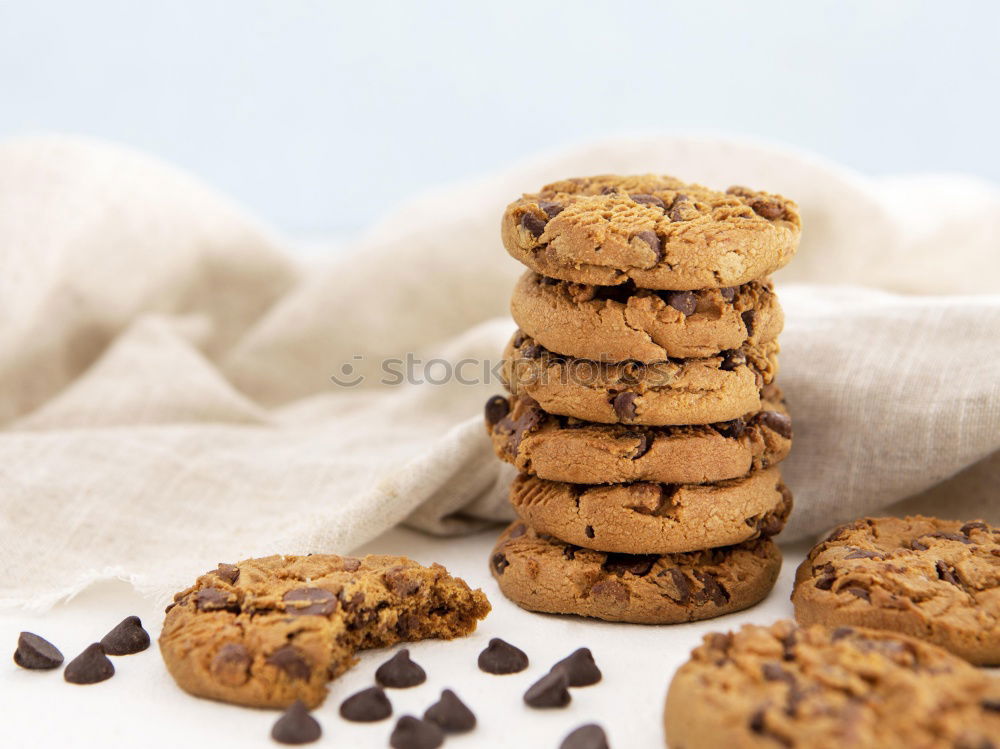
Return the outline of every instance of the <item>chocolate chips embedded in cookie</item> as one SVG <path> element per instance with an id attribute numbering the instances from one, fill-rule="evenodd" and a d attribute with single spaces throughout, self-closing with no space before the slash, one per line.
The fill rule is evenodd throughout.
<path id="1" fill-rule="evenodd" d="M 133 654 L 146 650 L 150 644 L 150 636 L 144 629 L 138 616 L 129 616 L 117 625 L 102 638 L 101 643 L 106 654 L 115 656 Z"/>
<path id="2" fill-rule="evenodd" d="M 115 672 L 115 668 L 104 652 L 103 646 L 99 643 L 92 643 L 81 654 L 68 663 L 64 671 L 64 678 L 67 682 L 77 684 L 94 684 L 111 678 Z"/>
<path id="3" fill-rule="evenodd" d="M 47 670 L 56 668 L 63 663 L 64 656 L 52 643 L 33 633 L 21 631 L 13 657 L 14 663 L 23 668 L 33 670 Z"/>
<path id="4" fill-rule="evenodd" d="M 373 722 L 385 719 L 392 714 L 392 705 L 385 693 L 380 687 L 370 687 L 354 694 L 343 701 L 339 710 L 341 716 L 347 720 L 357 722 Z"/>
<path id="5" fill-rule="evenodd" d="M 322 731 L 320 724 L 310 713 L 301 700 L 296 700 L 275 723 L 270 734 L 274 740 L 280 743 L 292 745 L 297 745 L 315 742 L 321 737 Z"/>
<path id="6" fill-rule="evenodd" d="M 406 715 L 399 719 L 390 737 L 390 746 L 394 749 L 435 749 L 443 744 L 445 736 L 443 730 L 435 723 Z"/>
<path id="7" fill-rule="evenodd" d="M 527 668 L 529 664 L 528 656 L 522 650 L 499 638 L 492 638 L 487 647 L 478 656 L 478 667 L 485 672 L 498 675 L 517 673 Z"/>
<path id="8" fill-rule="evenodd" d="M 252 660 L 248 649 L 240 643 L 226 643 L 219 648 L 210 665 L 210 672 L 213 678 L 220 684 L 230 687 L 237 687 L 245 684 L 249 677 L 249 673 Z"/>
<path id="9" fill-rule="evenodd" d="M 612 405 L 616 415 L 621 422 L 628 422 L 634 419 L 637 413 L 635 405 L 636 394 L 627 391 L 619 393 L 612 398 Z"/>
<path id="10" fill-rule="evenodd" d="M 664 298 L 670 306 L 679 311 L 686 316 L 693 315 L 697 308 L 697 297 L 693 292 L 689 291 L 666 292 Z"/>
<path id="11" fill-rule="evenodd" d="M 292 645 L 284 645 L 266 657 L 265 662 L 274 666 L 293 680 L 308 681 L 311 675 L 311 666 L 301 650 Z"/>
<path id="12" fill-rule="evenodd" d="M 550 671 L 560 671 L 567 676 L 568 685 L 572 687 L 581 687 L 596 684 L 602 679 L 602 674 L 595 662 L 591 651 L 587 648 L 579 648 L 568 656 L 554 665 Z"/>
<path id="13" fill-rule="evenodd" d="M 411 660 L 409 650 L 404 648 L 377 669 L 375 675 L 376 681 L 383 686 L 394 688 L 409 688 L 420 684 L 426 681 L 426 674 L 423 668 Z"/>
<path id="14" fill-rule="evenodd" d="M 569 684 L 568 677 L 563 670 L 554 670 L 544 676 L 532 685 L 525 693 L 523 698 L 525 703 L 532 707 L 539 708 L 560 708 L 570 704 L 571 698 L 568 688 Z"/>
<path id="15" fill-rule="evenodd" d="M 470 731 L 476 726 L 476 716 L 458 697 L 451 689 L 444 689 L 441 694 L 439 701 L 428 708 L 424 714 L 424 720 L 436 723 L 445 733 L 462 733 Z"/>
<path id="16" fill-rule="evenodd" d="M 315 615 L 328 616 L 336 611 L 338 603 L 337 597 L 330 591 L 317 588 L 303 588 L 293 589 L 285 593 L 282 599 L 285 604 L 285 612 L 293 616 Z"/>
<path id="17" fill-rule="evenodd" d="M 509 413 L 510 408 L 507 398 L 499 395 L 495 395 L 486 401 L 484 410 L 486 422 L 490 427 L 494 426 Z"/>

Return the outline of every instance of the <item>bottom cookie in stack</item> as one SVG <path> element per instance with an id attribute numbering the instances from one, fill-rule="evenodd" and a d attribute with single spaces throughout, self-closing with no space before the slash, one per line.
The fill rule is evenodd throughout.
<path id="1" fill-rule="evenodd" d="M 493 550 L 489 566 L 503 593 L 522 608 L 540 612 L 583 615 L 610 621 L 655 624 L 671 624 L 706 619 L 750 607 L 765 598 L 776 581 L 782 562 L 778 547 L 766 536 L 727 547 L 683 553 L 640 555 L 596 551 L 569 544 L 517 522 L 506 528 Z"/>

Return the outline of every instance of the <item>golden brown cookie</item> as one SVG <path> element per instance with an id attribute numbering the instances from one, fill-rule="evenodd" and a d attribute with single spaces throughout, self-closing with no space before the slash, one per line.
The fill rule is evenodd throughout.
<path id="1" fill-rule="evenodd" d="M 720 192 L 665 176 L 648 175 L 627 177 L 610 175 L 557 181 L 508 205 L 500 229 L 507 252 L 540 275 L 588 284 L 611 286 L 631 280 L 640 288 L 683 290 L 737 286 L 766 276 L 785 265 L 797 250 L 800 234 L 800 220 L 796 204 L 780 196 L 738 187 Z"/>
<path id="2" fill-rule="evenodd" d="M 902 518 L 865 518 L 841 527 L 815 547 L 798 569 L 792 597 L 797 618 L 802 624 L 853 625 L 897 631 L 935 643 L 979 665 L 1000 665 L 1000 530 L 979 521 L 965 523 L 917 516 Z"/>
<path id="3" fill-rule="evenodd" d="M 740 478 L 709 484 L 666 484 L 645 482 L 594 486 L 549 481 L 525 474 L 516 477 L 510 489 L 510 502 L 519 517 L 538 532 L 550 535 L 562 541 L 601 551 L 635 554 L 658 554 L 684 552 L 733 545 L 761 536 L 774 536 L 782 530 L 792 507 L 792 496 L 782 482 L 779 468 L 769 468 Z"/>
<path id="4" fill-rule="evenodd" d="M 284 707 L 299 699 L 311 708 L 323 702 L 329 681 L 353 665 L 357 650 L 429 638 L 449 639 L 471 633 L 491 609 L 485 595 L 436 564 L 426 568 L 404 557 L 370 555 L 362 558 L 321 555 L 304 556 L 276 556 L 246 560 L 235 565 L 224 564 L 198 578 L 195 585 L 177 594 L 168 611 L 159 643 L 166 666 L 180 687 L 194 695 L 255 707 Z"/>
<path id="5" fill-rule="evenodd" d="M 618 286 L 595 286 L 552 279 L 527 271 L 515 286 L 511 302 L 511 312 L 520 329 L 552 352 L 584 359 L 613 362 L 633 360 L 649 363 L 672 358 L 694 358 L 710 356 L 751 343 L 774 340 L 782 330 L 784 319 L 770 280 L 753 281 L 737 287 L 669 292 L 635 288 L 631 283 Z"/>
<path id="6" fill-rule="evenodd" d="M 517 331 L 504 351 L 503 374 L 505 383 L 512 394 L 530 396 L 548 413 L 601 423 L 643 424 L 652 426 L 706 424 L 736 419 L 761 408 L 760 388 L 772 381 L 777 372 L 778 342 L 749 345 L 701 359 L 668 360 L 651 364 L 634 363 L 604 363 L 555 355 L 521 331 Z"/>
<path id="7" fill-rule="evenodd" d="M 664 716 L 667 745 L 677 749 L 715 749 L 719 747 L 772 748 L 855 747 L 862 749 L 912 749 L 916 747 L 993 747 L 1000 732 L 1000 679 L 992 678 L 942 649 L 899 634 L 854 628 L 798 627 L 790 621 L 780 621 L 768 627 L 746 625 L 736 633 L 710 633 L 673 677 L 667 697 Z"/>
<path id="8" fill-rule="evenodd" d="M 564 543 L 516 521 L 504 531 L 491 554 L 490 568 L 504 595 L 523 608 L 540 612 L 582 615 L 612 621 L 655 624 L 679 623 L 710 618 L 749 607 L 763 599 L 772 588 L 780 570 L 781 557 L 776 545 L 769 538 L 760 538 L 736 546 L 681 554 L 631 555 L 600 552 Z"/>
<path id="9" fill-rule="evenodd" d="M 486 424 L 497 456 L 517 467 L 519 471 L 550 480 L 581 484 L 622 483 L 637 481 L 698 484 L 735 478 L 777 464 L 789 454 L 792 441 L 792 427 L 778 386 L 771 384 L 763 388 L 761 410 L 730 421 L 706 425 L 655 427 L 597 424 L 545 413 L 530 396 L 494 396 L 486 404 Z"/>

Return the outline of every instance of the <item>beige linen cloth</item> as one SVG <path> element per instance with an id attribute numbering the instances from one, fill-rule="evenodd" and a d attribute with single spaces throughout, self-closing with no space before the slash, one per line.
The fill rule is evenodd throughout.
<path id="1" fill-rule="evenodd" d="M 405 203 L 323 267 L 303 267 L 286 241 L 190 177 L 144 156 L 104 144 L 68 138 L 20 139 L 0 147 L 0 604 L 45 607 L 104 577 L 124 578 L 149 595 L 164 595 L 220 561 L 276 552 L 347 551 L 401 521 L 440 534 L 458 533 L 509 515 L 503 491 L 511 473 L 493 457 L 481 423 L 481 404 L 502 386 L 465 364 L 462 383 L 396 385 L 380 382 L 387 358 L 495 363 L 513 327 L 506 310 L 512 284 L 522 269 L 499 245 L 499 218 L 507 201 L 554 178 L 600 172 L 665 172 L 719 187 L 742 183 L 781 192 L 799 201 L 806 227 L 800 254 L 777 278 L 786 316 L 780 378 L 794 416 L 795 448 L 784 469 L 797 503 L 785 539 L 799 539 L 860 515 L 915 507 L 944 516 L 1000 520 L 1000 196 L 994 186 L 958 176 L 867 179 L 806 154 L 748 142 L 686 137 L 616 139 L 570 149 Z M 365 380 L 354 388 L 337 385 L 330 377 Z M 447 372 L 439 361 L 427 375 L 439 382 Z"/>

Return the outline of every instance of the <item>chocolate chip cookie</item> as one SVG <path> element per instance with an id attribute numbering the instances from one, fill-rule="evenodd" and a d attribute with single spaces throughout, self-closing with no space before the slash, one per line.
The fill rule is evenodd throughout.
<path id="1" fill-rule="evenodd" d="M 814 627 L 801 628 L 786 620 L 767 627 L 747 625 L 735 633 L 710 633 L 672 679 L 663 716 L 668 746 L 695 749 L 722 747 L 858 747 L 866 749 L 911 749 L 915 747 L 994 747 L 1000 732 L 1000 682 L 938 647 L 895 633 L 863 629 Z"/>
<path id="2" fill-rule="evenodd" d="M 505 383 L 512 394 L 530 396 L 548 413 L 601 423 L 643 424 L 652 426 L 706 424 L 737 419 L 761 408 L 761 388 L 772 381 L 777 372 L 778 342 L 756 344 L 699 359 L 667 360 L 650 364 L 634 362 L 609 363 L 566 357 L 553 353 L 522 332 L 517 330 L 505 351 L 502 371 Z"/>
<path id="3" fill-rule="evenodd" d="M 601 552 L 564 543 L 517 521 L 503 532 L 490 557 L 490 569 L 505 596 L 523 608 L 540 612 L 582 615 L 611 621 L 656 624 L 678 623 L 710 618 L 749 607 L 763 599 L 772 588 L 780 570 L 781 556 L 775 544 L 768 538 L 759 538 L 736 546 L 680 554 L 632 555 Z"/>
<path id="4" fill-rule="evenodd" d="M 784 319 L 770 280 L 755 281 L 736 287 L 690 291 L 657 291 L 637 288 L 630 283 L 614 286 L 596 286 L 557 280 L 527 271 L 515 286 L 511 302 L 512 316 L 522 330 L 552 352 L 579 358 L 612 362 L 633 360 L 650 363 L 672 358 L 695 358 L 715 355 L 721 351 L 739 348 L 748 342 L 755 343 L 774 340 L 782 330 Z"/>
<path id="5" fill-rule="evenodd" d="M 517 467 L 519 471 L 554 481 L 589 484 L 647 481 L 666 483 L 704 483 L 735 478 L 777 464 L 789 454 L 792 441 L 792 426 L 779 387 L 766 385 L 761 394 L 761 410 L 730 421 L 706 425 L 655 427 L 595 424 L 568 417 L 546 414 L 530 396 L 503 397 L 494 395 L 486 404 L 486 424 L 496 455 Z"/>
<path id="6" fill-rule="evenodd" d="M 167 668 L 181 688 L 197 696 L 257 707 L 285 707 L 299 699 L 311 708 L 324 701 L 328 682 L 353 665 L 357 650 L 428 638 L 449 639 L 471 633 L 491 609 L 485 595 L 436 564 L 426 568 L 404 557 L 373 555 L 359 558 L 324 555 L 272 556 L 219 567 L 199 577 L 195 585 L 177 594 L 168 611 L 159 643 Z"/>
<path id="7" fill-rule="evenodd" d="M 504 246 L 513 257 L 541 275 L 586 284 L 609 286 L 632 281 L 640 288 L 680 290 L 733 287 L 764 277 L 787 264 L 800 243 L 800 219 L 796 204 L 780 196 L 735 186 L 723 193 L 666 176 L 616 176 L 610 175 L 559 181 L 546 186 L 537 194 L 528 194 L 508 205 L 503 217 L 501 232 Z"/>
<path id="8" fill-rule="evenodd" d="M 792 507 L 792 496 L 782 482 L 778 468 L 770 468 L 736 479 L 710 484 L 666 484 L 646 482 L 592 486 L 549 481 L 522 473 L 512 482 L 509 500 L 519 517 L 536 530 L 566 542 L 601 551 L 635 554 L 665 554 L 734 545 L 761 536 L 775 536 L 783 528 Z"/>
<path id="9" fill-rule="evenodd" d="M 897 518 L 865 518 L 841 527 L 814 548 L 798 569 L 792 598 L 797 618 L 802 624 L 853 625 L 897 631 L 927 640 L 980 665 L 1000 665 L 1000 530 L 980 521 L 966 522 L 919 517 Z"/>

